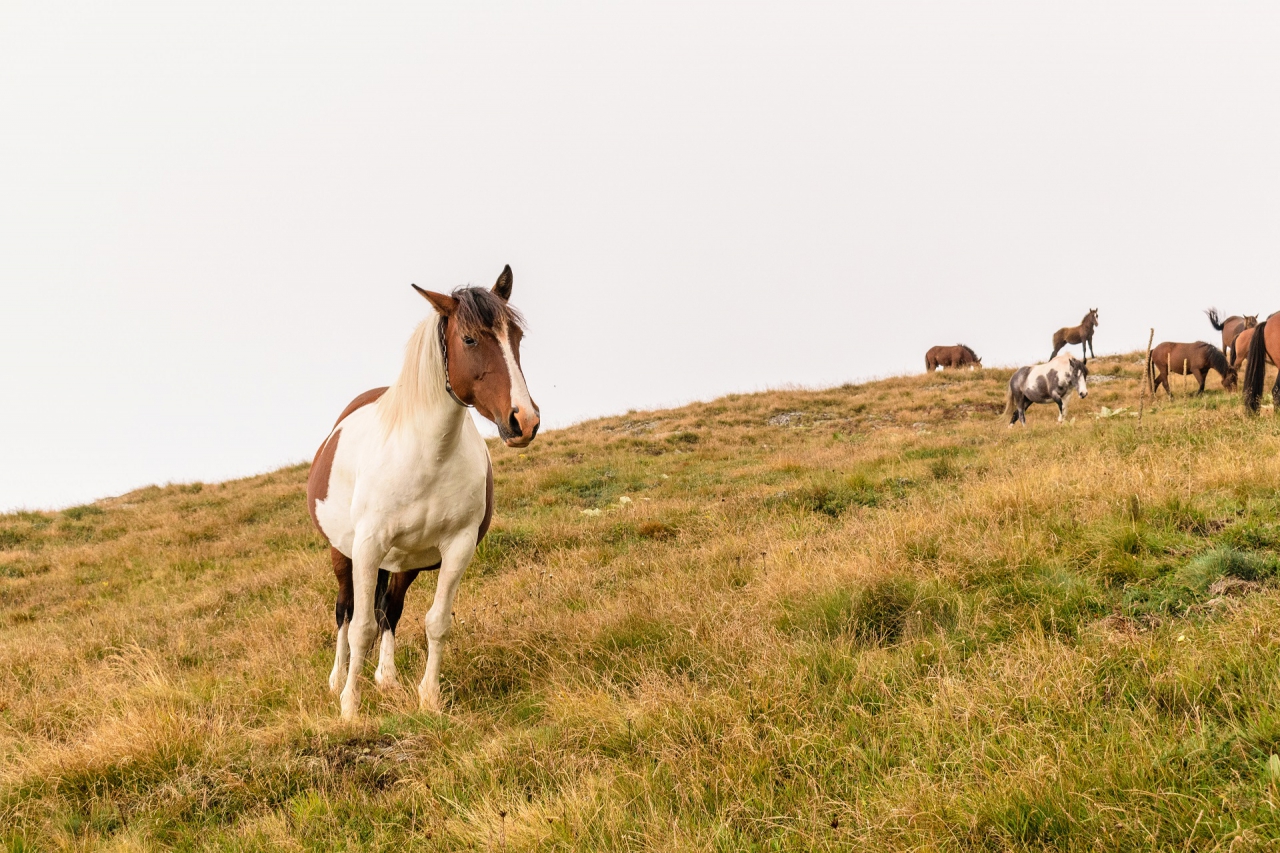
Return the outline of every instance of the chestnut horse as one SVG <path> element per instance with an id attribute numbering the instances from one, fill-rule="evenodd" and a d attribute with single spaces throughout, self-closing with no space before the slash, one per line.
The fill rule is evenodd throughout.
<path id="1" fill-rule="evenodd" d="M 493 508 L 492 468 L 487 447 L 467 409 L 472 407 L 495 424 L 508 447 L 526 447 L 536 435 L 541 416 L 526 387 L 519 358 L 523 319 L 508 303 L 513 275 L 508 265 L 491 290 L 460 288 L 447 295 L 415 288 L 435 309 L 410 337 L 399 376 L 391 386 L 364 392 L 346 407 L 316 455 L 308 480 L 307 498 L 311 519 L 328 541 L 339 590 L 335 611 L 338 633 L 330 689 L 341 690 L 341 716 L 351 720 L 359 708 L 361 670 L 379 628 L 382 636 L 376 680 L 381 688 L 396 682 L 394 633 L 408 587 L 421 571 L 440 570 L 435 596 L 425 620 L 429 655 L 418 691 L 421 707 L 439 711 L 441 654 L 450 629 L 454 599 L 464 571 L 489 526 Z"/>
<path id="2" fill-rule="evenodd" d="M 1273 314 L 1253 328 L 1246 357 L 1248 361 L 1243 382 L 1243 394 L 1246 411 L 1250 413 L 1258 413 L 1261 394 L 1265 380 L 1266 366 L 1268 362 L 1280 364 L 1280 317 Z M 1272 388 L 1273 403 L 1280 409 L 1280 375 Z"/>
<path id="3" fill-rule="evenodd" d="M 973 369 L 982 366 L 980 357 L 969 347 L 962 344 L 958 344 L 954 346 L 933 346 L 926 352 L 926 371 L 931 372 L 938 368 L 958 368 L 967 366 Z"/>
<path id="4" fill-rule="evenodd" d="M 1247 361 L 1253 336 L 1258 329 L 1257 325 L 1243 329 L 1233 340 L 1232 346 L 1227 356 L 1232 367 L 1239 371 Z"/>
<path id="5" fill-rule="evenodd" d="M 1194 376 L 1198 384 L 1197 396 L 1203 393 L 1207 375 L 1210 369 L 1217 371 L 1221 377 L 1224 390 L 1231 391 L 1236 387 L 1237 372 L 1221 350 L 1205 342 L 1186 343 L 1162 342 L 1152 350 L 1146 365 L 1148 379 L 1151 384 L 1153 395 L 1162 385 L 1172 398 L 1172 393 L 1169 383 L 1169 373 Z"/>
<path id="6" fill-rule="evenodd" d="M 1097 357 L 1093 349 L 1093 338 L 1094 328 L 1099 324 L 1097 308 L 1090 310 L 1084 317 L 1080 325 L 1073 327 L 1063 327 L 1053 334 L 1053 349 L 1050 360 L 1056 357 L 1061 349 L 1068 344 L 1082 344 L 1082 358 L 1086 358 L 1090 355 Z"/>
<path id="7" fill-rule="evenodd" d="M 1257 323 L 1257 315 L 1233 315 L 1220 321 L 1216 308 L 1210 308 L 1205 312 L 1213 328 L 1222 333 L 1222 348 L 1228 361 L 1238 366 L 1239 359 L 1232 356 L 1236 348 L 1236 339 L 1244 330 L 1255 327 Z"/>

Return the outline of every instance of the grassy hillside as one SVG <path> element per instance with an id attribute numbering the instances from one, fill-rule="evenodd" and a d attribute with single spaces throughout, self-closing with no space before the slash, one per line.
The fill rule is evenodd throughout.
<path id="1" fill-rule="evenodd" d="M 1280 845 L 1280 426 L 1270 413 L 1246 421 L 1237 398 L 1218 392 L 1148 406 L 1142 429 L 1128 413 L 1098 418 L 1101 407 L 1137 407 L 1139 358 L 1096 359 L 1091 395 L 1058 427 L 1053 407 L 1034 407 L 1027 430 L 1008 430 L 999 417 L 1008 370 L 917 376 L 820 391 L 772 392 L 602 420 L 547 434 L 523 453 L 494 447 L 498 516 L 463 585 L 443 675 L 448 714 L 418 714 L 414 689 L 426 656 L 421 622 L 435 580 L 425 578 L 411 591 L 401 632 L 399 693 L 366 688 L 362 722 L 344 726 L 325 683 L 332 661 L 334 579 L 304 508 L 305 465 L 233 483 L 150 488 L 74 510 L 0 516 L 0 837 L 11 849 L 762 850 L 1264 850 Z"/>

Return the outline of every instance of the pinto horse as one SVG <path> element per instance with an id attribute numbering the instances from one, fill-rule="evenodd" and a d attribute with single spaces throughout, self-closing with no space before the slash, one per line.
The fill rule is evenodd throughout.
<path id="1" fill-rule="evenodd" d="M 1210 344 L 1204 342 L 1186 343 L 1162 342 L 1151 351 L 1146 367 L 1153 395 L 1162 385 L 1172 398 L 1169 380 L 1169 373 L 1194 376 L 1198 383 L 1197 396 L 1203 394 L 1206 378 L 1210 369 L 1217 371 L 1221 376 L 1223 390 L 1232 391 L 1237 383 L 1237 372 L 1222 351 Z"/>
<path id="2" fill-rule="evenodd" d="M 980 357 L 969 347 L 962 344 L 958 344 L 954 346 L 933 346 L 926 352 L 926 371 L 931 372 L 938 368 L 958 368 L 967 366 L 971 369 L 982 366 Z"/>
<path id="3" fill-rule="evenodd" d="M 396 683 L 394 634 L 408 587 L 421 571 L 440 570 L 435 596 L 425 620 L 429 655 L 418 691 L 421 707 L 439 711 L 441 654 L 450 630 L 454 599 L 464 571 L 489 526 L 493 509 L 493 475 L 487 446 L 467 410 L 471 406 L 495 424 L 508 447 L 527 447 L 540 426 L 540 412 L 529 394 L 519 361 L 523 319 L 508 303 L 513 277 L 508 265 L 491 290 L 460 288 L 447 295 L 414 287 L 435 309 L 410 337 L 399 376 L 391 386 L 364 392 L 346 407 L 316 455 L 308 480 L 307 498 L 311 518 L 328 541 L 339 590 L 335 610 L 338 632 L 330 689 L 341 690 L 341 716 L 351 720 L 359 707 L 359 677 L 377 631 L 382 630 L 376 681 L 381 688 Z"/>
<path id="4" fill-rule="evenodd" d="M 1073 327 L 1063 327 L 1053 334 L 1053 350 L 1049 360 L 1056 358 L 1063 347 L 1069 344 L 1082 344 L 1082 359 L 1091 356 L 1096 357 L 1096 353 L 1093 349 L 1093 335 L 1095 327 L 1099 324 L 1098 309 L 1091 309 L 1084 317 L 1080 325 Z"/>
<path id="5" fill-rule="evenodd" d="M 1264 383 L 1267 362 L 1280 364 L 1280 316 L 1273 314 L 1251 330 L 1252 334 L 1248 343 L 1247 362 L 1243 384 L 1243 395 L 1246 412 L 1253 414 L 1258 413 Z M 1272 397 L 1277 409 L 1280 410 L 1280 375 L 1272 388 Z"/>
<path id="6" fill-rule="evenodd" d="M 1234 364 L 1238 364 L 1240 358 L 1233 358 L 1233 352 L 1237 349 L 1236 342 L 1238 337 L 1247 329 L 1257 326 L 1257 315 L 1233 315 L 1221 321 L 1216 308 L 1209 308 L 1205 313 L 1214 329 L 1221 332 L 1223 343 L 1222 348 L 1227 359 Z"/>
<path id="7" fill-rule="evenodd" d="M 1025 412 L 1031 403 L 1055 402 L 1059 409 L 1058 423 L 1065 419 L 1066 408 L 1072 387 L 1075 386 L 1081 399 L 1087 396 L 1086 379 L 1088 372 L 1085 362 L 1065 353 L 1045 363 L 1021 368 L 1016 371 L 1009 381 L 1006 396 L 1006 405 L 1003 415 L 1010 418 L 1009 427 L 1020 422 L 1026 426 Z"/>

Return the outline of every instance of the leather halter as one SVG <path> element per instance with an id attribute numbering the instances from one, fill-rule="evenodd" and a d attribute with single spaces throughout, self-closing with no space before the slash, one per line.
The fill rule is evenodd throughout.
<path id="1" fill-rule="evenodd" d="M 465 408 L 472 408 L 475 407 L 462 401 L 454 391 L 451 384 L 449 374 L 446 331 L 449 317 L 443 316 L 438 324 L 439 334 L 439 340 L 444 369 L 444 383 L 445 389 L 451 398 L 459 405 Z"/>

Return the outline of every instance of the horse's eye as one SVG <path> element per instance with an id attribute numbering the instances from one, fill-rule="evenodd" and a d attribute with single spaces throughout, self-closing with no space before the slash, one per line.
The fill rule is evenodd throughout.
<path id="1" fill-rule="evenodd" d="M 469 336 L 463 336 L 463 343 L 468 347 L 473 347 L 476 345 L 477 341 L 473 338 Z"/>

